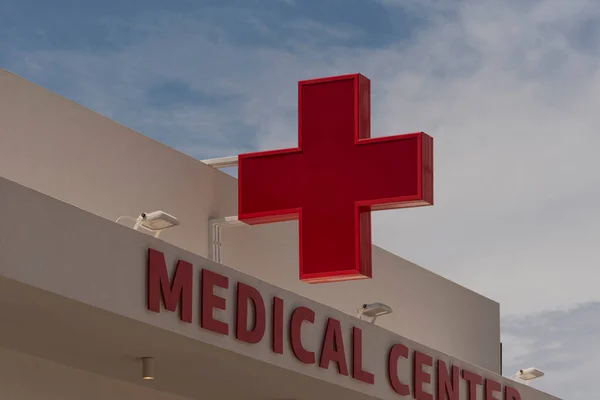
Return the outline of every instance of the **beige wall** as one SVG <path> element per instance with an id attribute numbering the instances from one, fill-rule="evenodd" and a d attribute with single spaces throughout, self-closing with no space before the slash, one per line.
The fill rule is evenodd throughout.
<path id="1" fill-rule="evenodd" d="M 236 215 L 236 180 L 225 174 L 9 73 L 0 69 L 0 175 L 21 184 L 113 221 L 121 215 L 137 216 L 140 212 L 161 209 L 178 217 L 182 225 L 164 233 L 162 239 L 184 249 L 203 256 L 208 256 L 208 218 Z M 395 332 L 493 371 L 498 371 L 500 330 L 498 304 L 385 251 L 374 247 L 374 280 L 311 286 L 297 281 L 297 234 L 294 222 L 264 226 L 227 229 L 224 234 L 222 262 L 232 267 L 351 314 L 364 302 L 383 301 L 395 309 L 392 315 L 380 319 L 379 324 Z"/>
<path id="2" fill-rule="evenodd" d="M 1 398 L 8 400 L 98 400 L 130 400 L 134 399 L 155 400 L 185 400 L 185 398 L 147 388 L 76 369 L 43 359 L 15 351 L 11 349 L 0 347 L 0 382 Z"/>
<path id="3" fill-rule="evenodd" d="M 204 386 L 191 391 L 195 398 L 202 398 L 202 391 L 233 382 L 241 388 L 250 387 L 257 391 L 272 388 L 300 393 L 298 398 L 318 398 L 310 390 L 317 387 L 324 398 L 343 398 L 365 400 L 370 396 L 381 399 L 397 399 L 387 380 L 387 351 L 396 343 L 404 344 L 412 351 L 420 351 L 432 357 L 518 389 L 522 400 L 551 400 L 555 398 L 415 342 L 331 308 L 143 234 L 121 226 L 0 178 L 0 241 L 3 250 L 0 255 L 0 318 L 9 324 L 0 331 L 0 345 L 12 344 L 69 361 L 68 365 L 86 364 L 92 369 L 104 368 L 106 374 L 123 374 L 123 379 L 131 379 L 132 357 L 155 353 L 170 356 L 169 367 L 157 381 L 172 393 L 186 385 L 192 387 L 213 370 L 224 368 L 230 376 L 216 375 L 212 387 Z M 315 311 L 315 323 L 303 327 L 303 345 L 319 354 L 327 318 L 340 320 L 345 348 L 351 349 L 351 327 L 362 328 L 363 367 L 375 375 L 375 384 L 368 385 L 337 373 L 334 366 L 327 369 L 300 363 L 292 354 L 286 340 L 282 356 L 270 352 L 271 330 L 258 344 L 249 344 L 198 327 L 199 269 L 208 269 L 227 277 L 230 283 L 229 289 L 216 289 L 214 293 L 226 299 L 227 310 L 215 313 L 215 317 L 234 326 L 235 283 L 241 282 L 256 288 L 267 302 L 275 295 L 284 301 L 284 321 L 288 320 L 293 309 L 301 305 Z M 186 260 L 194 266 L 193 290 L 194 308 L 192 323 L 182 323 L 175 312 L 154 313 L 146 310 L 146 255 L 149 247 L 165 254 L 168 271 L 172 275 L 176 260 Z M 402 382 L 411 382 L 411 372 L 405 360 L 397 374 Z M 461 400 L 467 400 L 466 382 L 461 380 Z M 483 398 L 483 388 L 479 385 L 477 398 Z M 267 326 L 271 325 L 271 315 L 267 311 Z M 431 392 L 434 388 L 426 384 L 425 390 Z M 347 362 L 352 365 L 348 351 Z M 284 323 L 284 337 L 288 334 Z M 425 369 L 435 377 L 433 370 Z"/>
<path id="4" fill-rule="evenodd" d="M 391 306 L 394 312 L 377 320 L 377 325 L 457 357 L 477 364 L 491 371 L 499 371 L 499 307 L 497 303 L 377 247 L 373 248 L 373 279 L 312 285 L 299 281 L 297 262 L 297 222 L 287 222 L 270 225 L 234 227 L 223 230 L 224 243 L 221 249 L 221 259 L 224 264 L 350 314 L 354 314 L 363 303 L 382 302 Z"/>
<path id="5" fill-rule="evenodd" d="M 113 221 L 123 215 L 137 217 L 140 213 L 161 209 L 178 217 L 182 222 L 181 226 L 165 235 L 165 239 L 187 250 L 202 254 L 208 254 L 208 232 L 207 223 L 208 217 L 235 214 L 237 200 L 231 195 L 236 189 L 236 181 L 188 156 L 174 150 L 5 71 L 0 69 L 0 175 L 14 181 Z"/>

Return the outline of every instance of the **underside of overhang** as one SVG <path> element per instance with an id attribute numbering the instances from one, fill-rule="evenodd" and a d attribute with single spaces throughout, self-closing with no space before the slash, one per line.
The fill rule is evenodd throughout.
<path id="1" fill-rule="evenodd" d="M 115 379 L 194 399 L 234 399 L 295 400 L 324 398 L 367 399 L 371 397 L 335 385 L 287 370 L 168 331 L 121 316 L 2 277 L 0 281 L 0 346 Z M 142 370 L 141 357 L 153 357 L 155 361 L 155 379 L 150 381 L 142 380 Z"/>

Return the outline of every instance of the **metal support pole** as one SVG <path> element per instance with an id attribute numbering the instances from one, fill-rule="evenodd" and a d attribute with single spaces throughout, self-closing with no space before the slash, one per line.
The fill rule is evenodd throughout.
<path id="1" fill-rule="evenodd" d="M 221 232 L 224 227 L 246 226 L 248 225 L 238 220 L 237 216 L 232 216 L 228 217 L 213 219 L 209 220 L 209 258 L 217 263 L 221 263 Z"/>
<path id="2" fill-rule="evenodd" d="M 202 160 L 202 162 L 212 167 L 217 169 L 236 166 L 238 165 L 238 156 L 230 156 L 228 157 L 223 157 L 219 158 L 209 159 Z"/>

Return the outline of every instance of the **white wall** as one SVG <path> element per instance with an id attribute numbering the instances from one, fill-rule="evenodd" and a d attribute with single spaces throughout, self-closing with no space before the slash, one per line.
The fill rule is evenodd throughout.
<path id="1" fill-rule="evenodd" d="M 177 396 L 95 374 L 73 368 L 6 348 L 0 346 L 0 397 L 4 400 L 94 400 L 134 400 L 138 399 L 151 400 L 185 400 L 186 398 Z"/>
<path id="2" fill-rule="evenodd" d="M 180 226 L 163 234 L 161 239 L 202 256 L 208 256 L 208 218 L 236 215 L 237 187 L 235 179 L 206 165 L 5 71 L 0 70 L 0 175 L 21 184 L 113 221 L 121 215 L 137 216 L 140 212 L 161 209 L 177 216 L 182 221 Z M 493 371 L 498 371 L 500 330 L 498 304 L 387 252 L 374 247 L 374 280 L 311 286 L 297 281 L 297 234 L 294 222 L 247 228 L 235 228 L 224 233 L 223 262 L 239 270 L 349 313 L 364 302 L 382 301 L 394 308 L 394 314 L 380 320 L 381 326 Z"/>
<path id="3" fill-rule="evenodd" d="M 297 262 L 297 225 L 296 221 L 268 225 L 235 227 L 224 229 L 224 243 L 221 249 L 221 257 L 224 264 L 350 314 L 354 314 L 362 304 L 380 301 L 391 306 L 394 312 L 377 320 L 377 325 L 457 357 L 477 364 L 491 371 L 499 371 L 499 338 L 499 304 L 377 247 L 373 249 L 373 279 L 312 285 L 299 281 Z"/>
<path id="4" fill-rule="evenodd" d="M 189 157 L 5 71 L 0 69 L 0 175 L 14 181 L 113 221 L 123 214 L 137 217 L 140 213 L 161 209 L 178 217 L 182 222 L 181 226 L 165 235 L 165 239 L 187 250 L 200 254 L 208 254 L 208 230 L 206 225 L 209 217 L 236 214 L 236 180 Z"/>
<path id="5" fill-rule="evenodd" d="M 447 363 L 519 390 L 522 400 L 552 400 L 556 398 L 462 361 L 326 306 L 148 236 L 116 225 L 103 219 L 0 178 L 0 240 L 3 250 L 0 254 L 0 281 L 4 290 L 0 290 L 1 320 L 10 323 L 0 335 L 2 339 L 77 362 L 83 362 L 93 368 L 115 364 L 106 373 L 123 369 L 140 350 L 174 355 L 164 376 L 171 376 L 174 390 L 183 385 L 192 385 L 204 375 L 194 375 L 193 368 L 230 368 L 236 382 L 246 378 L 244 385 L 264 386 L 269 376 L 277 380 L 266 385 L 278 386 L 280 376 L 296 386 L 300 398 L 308 398 L 309 386 L 323 386 L 323 398 L 344 398 L 364 400 L 368 397 L 392 400 L 398 398 L 387 381 L 387 351 L 395 344 L 401 343 L 412 351 L 419 351 Z M 207 269 L 227 277 L 230 283 L 228 289 L 216 289 L 215 293 L 226 300 L 227 310 L 215 313 L 215 317 L 234 326 L 235 283 L 240 282 L 256 288 L 268 305 L 273 296 L 281 297 L 284 305 L 284 321 L 288 321 L 294 308 L 302 305 L 315 311 L 315 322 L 302 328 L 304 346 L 319 355 L 327 319 L 334 318 L 340 323 L 347 361 L 351 366 L 350 354 L 352 326 L 362 329 L 363 368 L 375 375 L 375 383 L 369 385 L 337 373 L 335 366 L 321 368 L 314 364 L 301 364 L 291 353 L 289 344 L 285 341 L 283 354 L 277 355 L 270 350 L 272 337 L 270 328 L 259 343 L 249 344 L 234 339 L 232 334 L 219 335 L 199 327 L 199 269 Z M 177 312 L 149 312 L 146 308 L 146 272 L 148 247 L 164 253 L 171 277 L 177 260 L 189 261 L 194 267 L 193 288 L 194 309 L 192 323 L 181 323 Z M 411 382 L 410 361 L 402 360 L 398 375 L 402 382 Z M 460 400 L 467 400 L 466 382 L 461 380 Z M 483 398 L 483 387 L 478 385 L 478 398 Z M 425 390 L 431 393 L 435 388 L 426 383 Z M 288 335 L 288 324 L 283 324 L 284 337 Z M 271 314 L 267 312 L 267 326 L 271 325 Z M 59 350 L 43 342 L 63 346 Z M 194 397 L 199 398 L 202 392 L 196 389 Z M 18 326 L 34 328 L 19 331 Z M 183 373 L 186 379 L 177 383 Z M 344 396 L 344 389 L 353 395 Z M 435 370 L 427 369 L 434 376 Z M 0 388 L 3 377 L 0 373 Z"/>

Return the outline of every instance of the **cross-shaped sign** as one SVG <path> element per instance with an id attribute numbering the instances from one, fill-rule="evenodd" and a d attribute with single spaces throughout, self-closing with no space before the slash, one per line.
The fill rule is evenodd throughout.
<path id="1" fill-rule="evenodd" d="M 372 277 L 370 211 L 421 206 L 433 204 L 433 139 L 423 132 L 384 137 L 370 138 L 370 80 L 359 74 L 299 81 L 298 148 L 243 154 L 239 156 L 239 186 L 238 219 L 249 224 L 258 224 L 299 219 L 299 257 L 300 279 L 311 283 L 338 281 Z"/>

